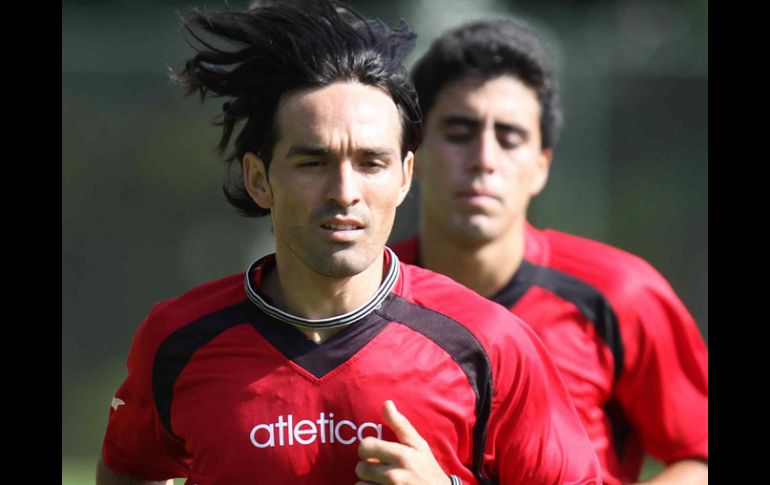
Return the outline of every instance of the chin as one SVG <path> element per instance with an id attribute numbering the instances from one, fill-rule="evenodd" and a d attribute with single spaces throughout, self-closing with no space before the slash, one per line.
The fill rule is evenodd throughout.
<path id="1" fill-rule="evenodd" d="M 331 254 L 320 255 L 313 260 L 308 266 L 321 275 L 332 278 L 345 278 L 354 276 L 366 270 L 372 263 L 377 255 L 369 255 L 359 249 L 352 248 L 338 251 Z"/>
<path id="2" fill-rule="evenodd" d="M 493 241 L 501 234 L 498 225 L 491 221 L 487 217 L 477 216 L 469 218 L 464 218 L 455 222 L 452 232 L 455 234 L 455 238 L 467 243 L 481 244 Z"/>

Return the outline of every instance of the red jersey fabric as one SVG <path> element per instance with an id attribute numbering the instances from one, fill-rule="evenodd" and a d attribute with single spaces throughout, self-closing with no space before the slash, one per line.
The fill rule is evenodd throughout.
<path id="1" fill-rule="evenodd" d="M 382 402 L 391 398 L 429 444 L 444 471 L 458 476 L 464 483 L 549 484 L 600 484 L 599 463 L 556 368 L 533 331 L 508 311 L 443 276 L 396 261 L 400 271 L 392 290 L 372 312 L 318 345 L 292 327 L 263 312 L 246 297 L 243 273 L 205 284 L 180 297 L 156 305 L 135 335 L 128 357 L 128 376 L 114 397 L 103 447 L 103 458 L 111 470 L 144 479 L 158 480 L 188 476 L 187 484 L 205 485 L 354 483 L 358 442 L 369 435 L 396 442 L 395 434 L 382 422 Z M 262 270 L 270 264 L 270 258 L 256 270 L 252 282 L 258 288 Z"/>
<path id="2" fill-rule="evenodd" d="M 540 230 L 527 224 L 524 261 L 510 282 L 491 299 L 506 306 L 534 329 L 548 350 L 559 370 L 600 459 L 605 484 L 612 485 L 637 481 L 644 450 L 667 464 L 685 458 L 708 460 L 708 421 L 707 348 L 693 319 L 665 279 L 645 261 L 619 249 L 587 239 L 552 230 Z M 415 238 L 392 247 L 402 261 L 419 265 L 419 240 Z"/>

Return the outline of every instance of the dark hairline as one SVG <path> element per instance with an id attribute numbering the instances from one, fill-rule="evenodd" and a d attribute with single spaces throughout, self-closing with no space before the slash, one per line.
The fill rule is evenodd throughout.
<path id="1" fill-rule="evenodd" d="M 449 88 L 468 79 L 475 79 L 484 82 L 503 76 L 509 76 L 533 90 L 540 112 L 541 148 L 553 148 L 558 139 L 562 123 L 562 116 L 558 85 L 551 55 L 542 39 L 528 26 L 513 18 L 470 21 L 446 31 L 433 41 L 429 48 L 415 63 L 411 71 L 411 77 L 418 92 L 424 119 L 429 117 L 439 96 Z"/>

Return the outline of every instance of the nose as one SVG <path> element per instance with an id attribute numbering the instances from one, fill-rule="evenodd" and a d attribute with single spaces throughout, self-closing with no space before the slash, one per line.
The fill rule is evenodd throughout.
<path id="1" fill-rule="evenodd" d="M 360 201 L 361 197 L 361 193 L 359 183 L 359 177 L 351 163 L 345 162 L 339 164 L 337 168 L 331 172 L 328 184 L 327 199 L 342 207 L 348 207 L 354 205 Z"/>
<path id="2" fill-rule="evenodd" d="M 470 164 L 471 171 L 475 173 L 492 173 L 497 170 L 499 151 L 498 142 L 495 135 L 494 130 L 486 129 L 480 132 L 476 143 L 474 152 L 471 153 Z"/>

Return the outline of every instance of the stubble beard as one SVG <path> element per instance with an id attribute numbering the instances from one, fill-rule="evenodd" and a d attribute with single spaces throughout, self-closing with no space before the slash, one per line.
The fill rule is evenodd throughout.
<path id="1" fill-rule="evenodd" d="M 310 238 L 294 237 L 295 244 L 287 244 L 294 257 L 310 270 L 322 276 L 330 278 L 348 278 L 359 274 L 368 268 L 380 253 L 371 248 L 371 243 L 362 242 L 356 243 L 336 243 Z"/>

